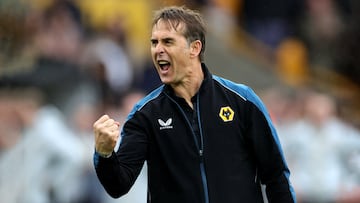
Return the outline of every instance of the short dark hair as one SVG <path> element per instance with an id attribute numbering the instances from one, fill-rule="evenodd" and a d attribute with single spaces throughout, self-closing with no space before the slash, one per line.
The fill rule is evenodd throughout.
<path id="1" fill-rule="evenodd" d="M 166 7 L 159 10 L 155 12 L 153 19 L 152 26 L 155 26 L 159 20 L 165 20 L 176 30 L 180 23 L 183 23 L 185 26 L 183 35 L 187 40 L 189 44 L 196 40 L 201 40 L 202 46 L 200 53 L 200 61 L 204 61 L 205 44 L 206 26 L 203 18 L 199 12 L 189 9 L 184 6 L 179 7 L 177 6 L 169 6 L 171 7 Z"/>

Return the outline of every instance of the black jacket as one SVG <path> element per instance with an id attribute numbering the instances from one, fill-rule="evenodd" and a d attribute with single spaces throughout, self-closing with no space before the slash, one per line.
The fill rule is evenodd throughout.
<path id="1" fill-rule="evenodd" d="M 193 98 L 195 112 L 188 107 L 183 100 L 175 96 L 170 86 L 162 85 L 136 104 L 123 127 L 120 148 L 109 158 L 100 157 L 95 151 L 94 160 L 95 168 L 99 179 L 106 190 L 113 197 L 119 197 L 127 193 L 135 181 L 146 159 L 148 166 L 148 203 L 254 203 L 263 202 L 260 183 L 266 186 L 266 191 L 269 202 L 281 203 L 295 202 L 295 195 L 289 181 L 289 170 L 285 162 L 277 135 L 265 107 L 257 96 L 249 87 L 231 82 L 225 79 L 210 74 L 203 63 L 205 78 L 198 93 Z"/>

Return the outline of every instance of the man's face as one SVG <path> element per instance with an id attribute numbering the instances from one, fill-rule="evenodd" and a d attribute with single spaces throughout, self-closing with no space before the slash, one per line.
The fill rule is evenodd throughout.
<path id="1" fill-rule="evenodd" d="M 153 62 L 160 77 L 161 81 L 165 84 L 176 85 L 185 82 L 186 79 L 192 71 L 190 64 L 191 64 L 191 57 L 189 44 L 183 34 L 184 25 L 182 24 L 179 25 L 176 30 L 168 23 L 160 19 L 154 26 L 152 30 L 151 43 L 151 53 Z"/>

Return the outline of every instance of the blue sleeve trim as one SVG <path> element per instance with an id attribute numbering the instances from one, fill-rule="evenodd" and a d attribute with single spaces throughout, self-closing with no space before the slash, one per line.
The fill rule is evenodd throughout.
<path id="1" fill-rule="evenodd" d="M 99 163 L 99 159 L 100 157 L 99 153 L 96 152 L 96 149 L 93 156 L 93 160 L 94 166 L 96 169 Z"/>
<path id="2" fill-rule="evenodd" d="M 226 79 L 220 77 L 215 75 L 213 75 L 213 79 L 221 84 L 222 86 L 238 95 L 240 97 L 244 100 L 246 101 L 247 100 L 245 96 L 247 92 L 247 86 L 242 84 L 238 84 Z"/>
<path id="3" fill-rule="evenodd" d="M 161 85 L 161 86 L 151 92 L 142 99 L 136 103 L 131 111 L 128 115 L 125 121 L 125 122 L 129 120 L 133 117 L 136 112 L 136 111 L 140 110 L 149 102 L 153 100 L 158 97 L 163 90 L 163 89 L 165 85 Z M 120 134 L 119 141 L 117 144 L 115 151 L 119 150 L 122 140 L 123 136 L 125 136 L 123 129 L 122 129 Z"/>
<path id="4" fill-rule="evenodd" d="M 162 91 L 164 87 L 164 85 L 161 85 L 161 86 L 154 90 L 134 105 L 134 107 L 127 117 L 126 121 L 132 118 L 136 111 L 140 110 L 149 102 L 154 99 L 158 97 Z"/>

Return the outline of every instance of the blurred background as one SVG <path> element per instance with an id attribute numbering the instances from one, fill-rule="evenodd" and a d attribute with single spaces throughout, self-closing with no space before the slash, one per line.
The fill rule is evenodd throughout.
<path id="1" fill-rule="evenodd" d="M 92 157 L 94 150 L 92 124 L 101 115 L 106 113 L 120 121 L 124 119 L 136 101 L 159 85 L 160 81 L 151 61 L 149 41 L 153 11 L 166 5 L 183 5 L 198 10 L 205 16 L 208 26 L 205 62 L 213 73 L 252 87 L 263 100 L 277 129 L 291 173 L 291 179 L 300 203 L 360 203 L 360 5 L 360 1 L 352 0 L 155 0 L 0 0 L 0 203 L 107 203 L 115 202 L 146 203 L 146 170 L 144 169 L 129 194 L 117 200 L 111 199 L 105 192 L 97 180 L 92 164 Z"/>

